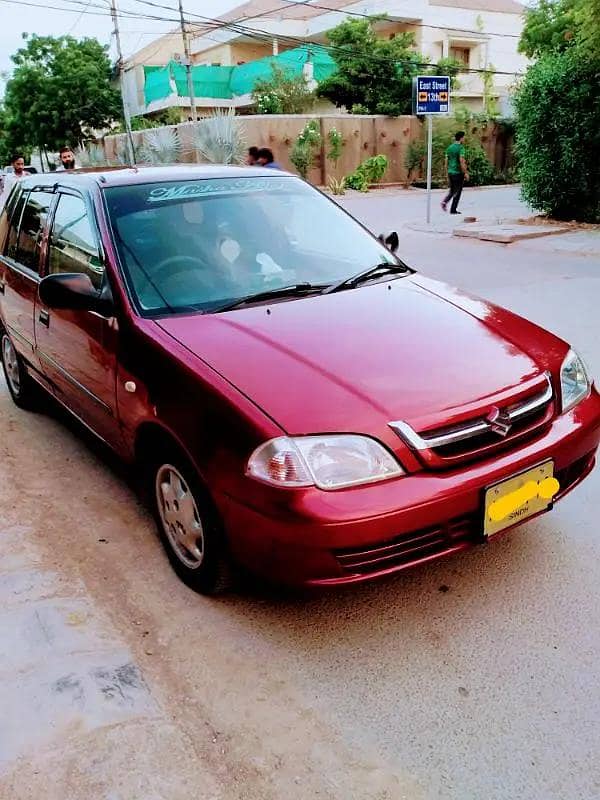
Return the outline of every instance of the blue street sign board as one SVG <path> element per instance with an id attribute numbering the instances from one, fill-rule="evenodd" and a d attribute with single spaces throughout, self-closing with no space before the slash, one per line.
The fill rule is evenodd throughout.
<path id="1" fill-rule="evenodd" d="M 450 111 L 450 78 L 447 76 L 418 76 L 413 79 L 413 113 L 417 115 L 442 114 L 448 114 Z"/>

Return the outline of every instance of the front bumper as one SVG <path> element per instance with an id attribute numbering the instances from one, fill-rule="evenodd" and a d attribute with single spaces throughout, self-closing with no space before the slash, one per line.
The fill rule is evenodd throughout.
<path id="1" fill-rule="evenodd" d="M 253 571 L 275 580 L 294 584 L 323 585 L 359 582 L 385 575 L 471 547 L 483 541 L 483 493 L 487 486 L 551 458 L 561 487 L 556 499 L 560 499 L 592 470 L 600 438 L 600 396 L 594 388 L 591 395 L 568 413 L 555 418 L 544 435 L 502 455 L 444 472 L 423 471 L 381 483 L 332 492 L 312 488 L 308 490 L 280 490 L 252 482 L 252 498 L 244 502 L 227 496 L 218 498 L 233 555 L 241 563 Z"/>

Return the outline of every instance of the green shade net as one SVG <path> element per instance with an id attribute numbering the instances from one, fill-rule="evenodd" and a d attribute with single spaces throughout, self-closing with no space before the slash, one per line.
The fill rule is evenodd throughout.
<path id="1" fill-rule="evenodd" d="M 271 56 L 236 66 L 216 66 L 200 65 L 192 67 L 192 74 L 195 96 L 219 99 L 230 99 L 251 93 L 256 83 L 261 80 L 270 79 L 274 65 L 283 70 L 286 75 L 297 77 L 302 75 L 304 65 L 311 59 L 313 64 L 314 80 L 320 82 L 335 72 L 336 64 L 323 47 L 305 46 L 286 51 L 276 56 Z M 144 93 L 146 105 L 169 96 L 173 91 L 173 83 L 178 96 L 188 97 L 186 68 L 174 62 L 170 62 L 166 67 L 144 66 Z"/>

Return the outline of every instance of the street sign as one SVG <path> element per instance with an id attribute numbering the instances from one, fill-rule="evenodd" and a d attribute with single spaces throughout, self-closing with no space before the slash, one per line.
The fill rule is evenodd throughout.
<path id="1" fill-rule="evenodd" d="M 431 185 L 432 163 L 432 146 L 433 132 L 432 119 L 433 115 L 447 115 L 450 111 L 450 76 L 416 76 L 413 80 L 413 115 L 425 115 L 427 119 L 427 195 L 426 216 L 427 224 L 431 223 Z"/>
<path id="2" fill-rule="evenodd" d="M 413 79 L 413 113 L 417 115 L 446 114 L 450 113 L 450 80 L 449 76 L 418 76 Z"/>

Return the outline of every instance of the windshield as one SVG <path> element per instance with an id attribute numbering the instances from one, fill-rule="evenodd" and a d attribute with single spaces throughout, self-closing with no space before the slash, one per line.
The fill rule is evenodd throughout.
<path id="1" fill-rule="evenodd" d="M 116 244 L 129 286 L 143 313 L 173 313 L 192 310 L 211 311 L 253 294 L 298 284 L 330 285 L 378 263 L 399 264 L 389 251 L 329 200 L 300 180 L 285 176 L 269 178 L 250 176 L 246 178 L 227 178 L 157 183 L 108 188 L 105 193 Z"/>

